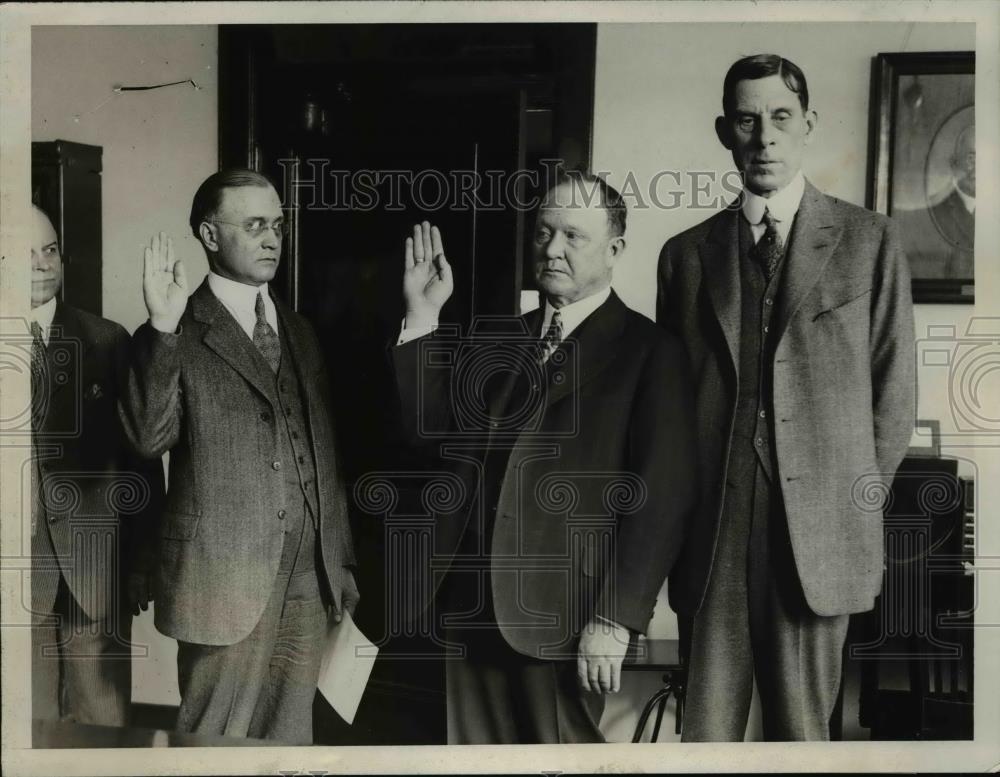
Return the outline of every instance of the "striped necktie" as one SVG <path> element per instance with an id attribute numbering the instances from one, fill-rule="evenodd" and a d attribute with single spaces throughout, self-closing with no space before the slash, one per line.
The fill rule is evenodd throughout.
<path id="1" fill-rule="evenodd" d="M 31 505 L 31 535 L 35 538 L 44 509 L 42 493 L 42 473 L 40 468 L 37 447 L 38 436 L 41 431 L 47 399 L 48 382 L 47 378 L 48 370 L 46 351 L 41 327 L 38 322 L 32 322 L 30 326 L 32 340 L 30 366 L 31 382 L 31 419 L 32 429 L 31 444 L 32 466 Z"/>
<path id="2" fill-rule="evenodd" d="M 32 336 L 31 357 L 30 361 L 32 422 L 35 427 L 39 426 L 46 402 L 48 369 L 46 353 L 42 330 L 38 322 L 32 321 L 30 327 Z"/>
<path id="3" fill-rule="evenodd" d="M 563 335 L 563 327 L 559 311 L 554 311 L 548 328 L 542 340 L 541 347 L 540 362 L 545 363 L 551 355 L 558 347 L 562 341 Z"/>

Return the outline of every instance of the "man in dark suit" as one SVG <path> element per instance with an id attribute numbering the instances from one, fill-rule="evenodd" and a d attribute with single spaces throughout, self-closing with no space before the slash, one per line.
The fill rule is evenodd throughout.
<path id="1" fill-rule="evenodd" d="M 128 723 L 131 692 L 131 614 L 147 607 L 149 595 L 146 579 L 150 525 L 162 498 L 163 478 L 161 462 L 142 462 L 130 455 L 117 414 L 117 399 L 126 382 L 129 336 L 120 325 L 70 306 L 57 299 L 62 283 L 62 264 L 57 235 L 47 215 L 35 206 L 32 211 L 31 364 L 32 386 L 32 454 L 31 523 L 33 640 L 32 645 L 32 716 L 37 719 L 66 719 L 81 723 L 120 726 Z"/>
<path id="2" fill-rule="evenodd" d="M 311 743 L 313 704 L 329 608 L 336 619 L 356 605 L 351 534 L 329 411 L 329 388 L 316 337 L 308 323 L 268 290 L 280 259 L 284 223 L 279 196 L 266 178 L 249 170 L 224 170 L 207 178 L 194 196 L 189 224 L 205 249 L 211 272 L 189 299 L 183 264 L 174 258 L 172 242 L 161 233 L 146 250 L 143 289 L 150 318 L 133 336 L 133 363 L 121 412 L 131 441 L 144 456 L 170 454 L 167 502 L 159 535 L 155 619 L 158 630 L 178 640 L 178 672 L 181 697 L 178 726 L 182 731 Z"/>
<path id="3" fill-rule="evenodd" d="M 869 610 L 881 586 L 883 563 L 882 505 L 866 503 L 867 483 L 886 489 L 907 448 L 914 422 L 914 328 L 907 261 L 888 219 L 820 193 L 801 176 L 801 160 L 816 123 L 802 70 L 778 55 L 758 55 L 735 62 L 726 76 L 716 132 L 744 176 L 744 190 L 737 204 L 666 242 L 659 261 L 658 321 L 683 339 L 694 371 L 702 482 L 701 512 L 671 578 L 670 602 L 681 616 L 682 635 L 690 657 L 683 737 L 687 741 L 743 740 L 754 679 L 759 690 L 766 740 L 825 740 L 838 691 L 849 614 Z"/>
<path id="4" fill-rule="evenodd" d="M 538 212 L 534 236 L 534 268 L 543 303 L 542 309 L 457 340 L 435 331 L 439 311 L 452 292 L 452 275 L 437 231 L 424 222 L 407 241 L 404 292 L 407 308 L 404 331 L 393 354 L 405 417 L 419 423 L 426 442 L 440 441 L 439 432 L 452 429 L 466 498 L 456 512 L 436 515 L 433 564 L 449 566 L 442 582 L 423 569 L 425 585 L 410 589 L 435 594 L 434 623 L 444 623 L 443 641 L 460 652 L 446 658 L 448 738 L 451 743 L 555 743 L 604 741 L 598 726 L 606 694 L 619 690 L 621 665 L 630 637 L 646 630 L 658 591 L 677 554 L 696 499 L 693 424 L 688 372 L 680 343 L 623 304 L 611 289 L 612 269 L 624 251 L 625 207 L 619 194 L 598 179 L 578 174 L 549 190 Z"/>

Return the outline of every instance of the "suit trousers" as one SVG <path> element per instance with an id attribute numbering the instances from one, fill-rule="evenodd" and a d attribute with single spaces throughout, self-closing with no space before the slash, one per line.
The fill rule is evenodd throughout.
<path id="1" fill-rule="evenodd" d="M 82 610 L 60 575 L 52 613 L 45 617 L 35 617 L 32 630 L 32 718 L 44 720 L 64 720 L 83 724 L 122 726 L 128 725 L 131 694 L 131 615 L 122 608 L 118 616 L 93 620 Z"/>
<path id="2" fill-rule="evenodd" d="M 681 618 L 681 643 L 689 664 L 682 741 L 744 741 L 754 681 L 757 685 L 763 717 L 763 733 L 766 741 L 829 740 L 829 723 L 839 691 L 843 648 L 850 616 L 817 616 L 807 606 L 796 569 L 780 489 L 771 482 L 753 451 L 752 440 L 734 437 L 733 445 L 745 446 L 745 453 L 732 458 L 714 563 L 704 603 L 694 619 Z"/>
<path id="3" fill-rule="evenodd" d="M 507 645 L 499 631 L 488 631 L 466 646 L 466 654 L 459 658 L 446 658 L 447 739 L 449 744 L 541 744 L 600 743 L 606 741 L 598 726 L 604 707 L 604 696 L 583 691 L 577 678 L 576 662 L 533 659 L 517 652 Z M 463 640 L 446 631 L 448 642 Z"/>
<path id="4" fill-rule="evenodd" d="M 178 730 L 203 734 L 278 740 L 297 745 L 307 745 L 313 742 L 312 711 L 327 620 L 318 577 L 321 564 L 316 555 L 318 548 L 315 532 L 304 501 L 301 512 L 289 510 L 284 547 L 272 594 L 258 623 L 247 637 L 233 645 L 215 646 L 179 642 L 177 662 L 181 702 L 178 718 Z"/>

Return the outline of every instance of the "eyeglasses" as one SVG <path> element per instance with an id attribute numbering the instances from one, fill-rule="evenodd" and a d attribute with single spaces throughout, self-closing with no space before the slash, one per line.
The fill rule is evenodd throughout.
<path id="1" fill-rule="evenodd" d="M 259 237 L 268 229 L 272 230 L 280 237 L 287 236 L 289 229 L 289 223 L 282 219 L 278 219 L 271 223 L 269 223 L 263 218 L 258 217 L 249 219 L 241 223 L 227 221 L 216 219 L 207 219 L 211 223 L 217 223 L 226 224 L 243 228 L 246 233 L 252 237 Z"/>

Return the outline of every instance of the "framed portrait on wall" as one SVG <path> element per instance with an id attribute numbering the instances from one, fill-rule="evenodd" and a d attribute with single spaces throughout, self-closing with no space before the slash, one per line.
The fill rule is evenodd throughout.
<path id="1" fill-rule="evenodd" d="M 974 236 L 976 192 L 975 109 L 975 52 L 933 52 L 925 53 L 879 53 L 873 60 L 871 111 L 871 148 L 868 207 L 889 216 L 896 222 L 908 256 L 913 282 L 913 298 L 915 303 L 972 303 L 974 299 Z"/>

